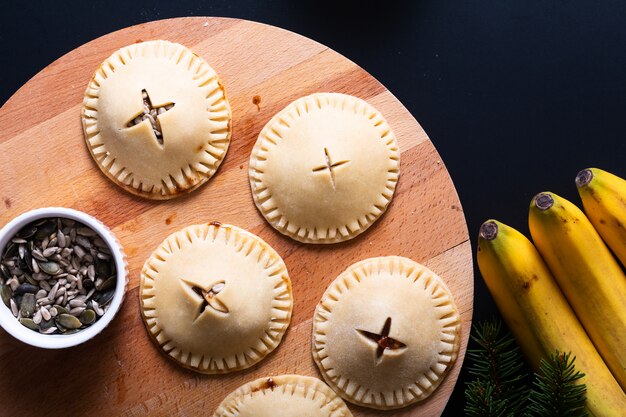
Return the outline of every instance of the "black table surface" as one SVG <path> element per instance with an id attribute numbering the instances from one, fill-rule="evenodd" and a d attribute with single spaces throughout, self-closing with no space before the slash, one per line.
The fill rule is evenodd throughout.
<path id="1" fill-rule="evenodd" d="M 534 0 L 519 1 L 487 0 L 390 0 L 383 2 L 328 0 L 214 1 L 35 1 L 4 1 L 0 1 L 0 103 L 4 103 L 18 88 L 51 62 L 86 42 L 120 28 L 152 20 L 184 16 L 225 16 L 253 20 L 292 30 L 327 45 L 362 66 L 387 87 L 404 104 L 425 129 L 438 150 L 457 188 L 466 217 L 474 251 L 479 225 L 488 218 L 497 218 L 528 235 L 527 212 L 531 196 L 547 189 L 579 203 L 573 178 L 579 169 L 596 166 L 626 177 L 624 130 L 626 117 L 626 2 L 619 0 L 590 1 Z M 475 270 L 474 323 L 499 315 L 477 269 Z M 443 416 L 463 416 L 465 382 L 471 378 L 464 369 Z"/>

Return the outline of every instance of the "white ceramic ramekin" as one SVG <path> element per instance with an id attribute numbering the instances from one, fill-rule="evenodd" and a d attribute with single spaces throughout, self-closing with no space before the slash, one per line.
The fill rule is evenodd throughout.
<path id="1" fill-rule="evenodd" d="M 0 257 L 5 247 L 19 230 L 26 225 L 41 218 L 53 218 L 57 217 L 66 218 L 78 221 L 96 231 L 109 247 L 114 258 L 117 274 L 117 280 L 115 293 L 108 310 L 103 316 L 92 325 L 76 333 L 68 335 L 57 334 L 51 335 L 42 334 L 29 329 L 22 325 L 12 314 L 10 310 L 4 303 L 0 302 L 0 324 L 9 334 L 23 342 L 36 347 L 51 349 L 66 348 L 80 344 L 92 338 L 102 331 L 111 321 L 118 311 L 124 299 L 127 282 L 127 265 L 126 258 L 121 245 L 113 233 L 101 222 L 88 214 L 73 209 L 57 207 L 36 209 L 22 214 L 12 220 L 0 230 Z"/>

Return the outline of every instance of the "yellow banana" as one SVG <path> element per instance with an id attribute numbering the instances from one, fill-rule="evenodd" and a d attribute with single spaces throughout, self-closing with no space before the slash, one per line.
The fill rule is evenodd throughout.
<path id="1" fill-rule="evenodd" d="M 556 350 L 563 352 L 572 352 L 576 357 L 575 366 L 587 375 L 580 381 L 587 385 L 587 407 L 595 417 L 623 416 L 626 409 L 626 396 L 608 369 L 579 322 L 538 252 L 530 241 L 515 229 L 494 220 L 489 220 L 481 226 L 478 241 L 478 265 L 484 280 L 510 329 L 513 333 L 520 347 L 534 369 L 538 369 L 541 356 L 545 358 Z"/>
<path id="2" fill-rule="evenodd" d="M 626 266 L 626 180 L 605 171 L 595 168 L 581 170 L 576 177 L 576 183 L 583 205 L 586 214 L 596 229 L 624 266 Z"/>
<path id="3" fill-rule="evenodd" d="M 626 277 L 615 259 L 583 212 L 570 202 L 552 193 L 539 193 L 532 199 L 529 214 L 529 223 L 531 235 L 535 244 L 596 348 L 620 385 L 626 392 Z"/>

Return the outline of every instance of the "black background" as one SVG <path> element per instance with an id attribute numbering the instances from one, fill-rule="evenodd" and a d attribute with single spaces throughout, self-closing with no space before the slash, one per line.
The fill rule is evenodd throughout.
<path id="1" fill-rule="evenodd" d="M 492 216 L 528 234 L 527 209 L 532 195 L 549 189 L 579 204 L 573 178 L 579 169 L 596 166 L 626 177 L 624 132 L 626 108 L 626 1 L 507 0 L 421 1 L 348 2 L 339 0 L 271 1 L 110 1 L 0 1 L 0 6 L 0 104 L 4 102 L 24 83 L 51 62 L 84 43 L 115 30 L 142 22 L 180 16 L 228 16 L 263 22 L 292 30 L 333 48 L 366 69 L 397 96 L 426 130 L 446 165 L 460 195 L 474 249 L 476 233 L 481 223 Z M 476 269 L 474 322 L 499 315 Z M 463 415 L 463 389 L 468 377 L 464 371 L 443 416 Z"/>

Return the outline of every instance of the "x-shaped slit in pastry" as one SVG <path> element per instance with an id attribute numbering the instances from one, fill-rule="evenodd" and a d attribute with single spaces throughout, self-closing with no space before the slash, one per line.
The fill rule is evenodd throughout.
<path id="1" fill-rule="evenodd" d="M 204 313 L 208 306 L 218 312 L 226 314 L 230 311 L 223 302 L 216 297 L 217 294 L 222 291 L 225 285 L 224 281 L 217 282 L 207 290 L 192 283 L 182 279 L 182 282 L 190 287 L 192 291 L 202 298 L 202 303 L 196 316 L 194 322 Z"/>
<path id="2" fill-rule="evenodd" d="M 382 330 L 380 334 L 357 329 L 357 332 L 365 338 L 376 343 L 377 347 L 376 354 L 376 363 L 378 364 L 382 361 L 383 355 L 386 350 L 397 350 L 406 348 L 406 345 L 398 340 L 394 339 L 389 336 L 392 318 L 388 317 L 385 322 Z"/>
<path id="3" fill-rule="evenodd" d="M 142 89 L 142 96 L 144 108 L 142 112 L 127 122 L 126 127 L 132 127 L 140 123 L 145 120 L 149 120 L 151 124 L 154 133 L 159 144 L 163 146 L 164 142 L 161 127 L 158 116 L 173 108 L 176 103 L 169 103 L 154 107 L 146 90 Z"/>
<path id="4" fill-rule="evenodd" d="M 333 163 L 330 156 L 328 149 L 324 147 L 325 159 L 325 165 L 323 165 L 313 168 L 312 172 L 319 172 L 323 171 L 328 170 L 333 188 L 334 189 L 336 188 L 336 184 L 334 170 L 335 168 L 350 162 L 349 160 L 344 160 L 337 162 Z"/>

